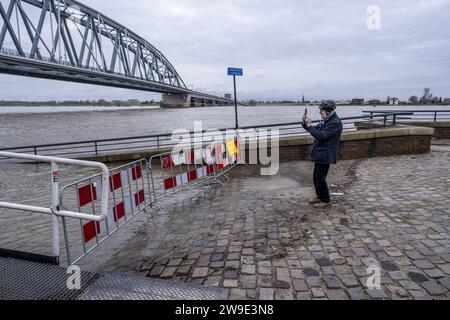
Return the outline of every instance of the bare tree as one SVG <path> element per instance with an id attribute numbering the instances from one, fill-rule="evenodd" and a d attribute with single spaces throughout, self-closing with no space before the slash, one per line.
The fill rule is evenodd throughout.
<path id="1" fill-rule="evenodd" d="M 419 98 L 416 96 L 411 96 L 408 101 L 412 104 L 415 105 L 417 105 L 419 102 Z"/>
<path id="2" fill-rule="evenodd" d="M 432 101 L 433 95 L 430 88 L 425 88 L 424 91 L 424 95 L 422 97 L 421 101 L 426 104 Z"/>

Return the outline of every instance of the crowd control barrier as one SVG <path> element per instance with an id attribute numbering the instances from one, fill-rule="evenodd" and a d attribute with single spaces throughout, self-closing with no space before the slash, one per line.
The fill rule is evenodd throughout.
<path id="1" fill-rule="evenodd" d="M 211 184 L 216 183 L 223 184 L 221 178 L 228 179 L 227 173 L 240 163 L 240 146 L 238 136 L 222 142 L 218 142 L 198 149 L 190 148 L 154 156 L 148 160 L 142 159 L 111 169 L 100 163 L 60 158 L 0 152 L 0 157 L 15 158 L 51 163 L 52 208 L 44 208 L 4 202 L 0 202 L 0 208 L 32 212 L 52 215 L 52 251 L 53 263 L 59 264 L 60 252 L 59 244 L 60 240 L 59 218 L 61 218 L 68 265 L 75 264 L 85 257 L 103 243 L 140 213 L 153 206 L 163 208 L 159 200 L 200 183 Z M 69 184 L 59 189 L 60 174 L 57 163 L 97 168 L 101 169 L 100 173 Z M 151 167 L 156 161 L 160 166 L 160 170 Z"/>
<path id="2" fill-rule="evenodd" d="M 160 154 L 154 156 L 150 158 L 149 163 L 152 191 L 152 198 L 156 203 L 160 200 L 181 191 L 187 187 L 201 183 L 216 183 L 223 184 L 219 178 L 224 177 L 227 179 L 226 173 L 238 165 L 240 157 L 240 147 L 238 137 L 234 137 L 223 142 L 217 142 L 205 147 L 197 148 L 188 148 Z M 155 171 L 155 165 L 161 169 Z"/>
<path id="3" fill-rule="evenodd" d="M 138 214 L 151 205 L 148 170 L 146 158 L 109 170 L 108 185 L 109 198 L 107 216 L 102 222 L 79 219 L 78 227 L 71 221 L 63 218 L 63 224 L 67 256 L 69 263 L 76 263 L 113 235 L 117 231 L 129 222 Z M 98 212 L 99 204 L 99 191 L 102 187 L 100 176 L 96 175 L 67 185 L 61 191 L 61 205 L 65 208 L 75 211 L 89 212 L 94 215 Z"/>

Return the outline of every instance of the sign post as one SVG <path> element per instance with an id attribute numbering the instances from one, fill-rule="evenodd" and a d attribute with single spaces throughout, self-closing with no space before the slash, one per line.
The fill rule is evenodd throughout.
<path id="1" fill-rule="evenodd" d="M 243 69 L 241 68 L 230 68 L 232 67 L 228 68 L 228 76 L 233 76 L 234 90 L 235 110 L 235 128 L 236 130 L 239 129 L 238 120 L 237 103 L 236 84 L 236 76 L 243 76 Z"/>

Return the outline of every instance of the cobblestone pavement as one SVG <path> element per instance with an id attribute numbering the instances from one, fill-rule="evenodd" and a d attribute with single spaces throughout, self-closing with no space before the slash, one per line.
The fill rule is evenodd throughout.
<path id="1" fill-rule="evenodd" d="M 225 186 L 209 191 L 202 189 L 164 200 L 167 212 L 150 212 L 137 216 L 130 224 L 93 252 L 79 264 L 81 268 L 93 271 L 124 271 L 162 279 L 230 288 L 230 299 L 448 299 L 450 295 L 450 209 L 449 186 L 450 148 L 443 146 L 426 155 L 379 158 L 351 161 L 342 161 L 329 172 L 332 191 L 345 194 L 333 198 L 333 208 L 322 210 L 313 209 L 305 202 L 313 196 L 311 176 L 312 163 L 303 161 L 282 164 L 279 175 L 272 177 L 261 177 L 257 167 L 243 166 L 235 170 Z M 19 215 L 13 219 L 3 215 L 0 225 L 2 233 L 0 244 L 8 248 L 15 245 L 24 250 L 38 251 L 48 247 L 50 231 L 48 221 L 36 223 L 32 216 Z M 23 185 L 29 177 L 33 177 L 34 190 L 43 190 L 27 200 L 30 204 L 48 194 L 48 187 L 35 182 L 47 179 L 48 171 L 36 166 L 16 184 Z M 367 266 L 378 265 L 382 269 L 381 290 L 369 290 L 366 286 Z M 6 236 L 25 226 L 46 236 L 28 245 L 24 240 Z M 13 189 L 8 195 L 18 197 L 24 192 Z M 28 234 L 20 231 L 21 238 Z M 70 172 L 71 177 L 79 173 Z"/>
<path id="2" fill-rule="evenodd" d="M 222 188 L 174 204 L 166 203 L 168 213 L 158 213 L 148 218 L 153 220 L 133 229 L 134 235 L 126 246 L 116 251 L 108 263 L 108 270 L 133 271 L 147 276 L 184 282 L 230 288 L 230 299 L 448 299 L 450 295 L 450 200 L 449 196 L 450 176 L 448 169 L 450 165 L 449 152 L 435 152 L 425 155 L 377 158 L 354 161 L 342 161 L 330 171 L 332 191 L 345 195 L 334 197 L 332 208 L 323 210 L 314 209 L 304 202 L 313 196 L 311 176 L 312 164 L 307 162 L 282 163 L 279 175 L 272 177 L 260 177 L 256 167 L 240 167 L 231 176 L 231 181 Z M 369 290 L 366 285 L 369 274 L 366 268 L 373 265 L 381 267 L 381 289 Z"/>

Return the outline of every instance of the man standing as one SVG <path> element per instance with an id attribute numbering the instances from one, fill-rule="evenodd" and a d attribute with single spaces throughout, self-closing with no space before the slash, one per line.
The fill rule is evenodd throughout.
<path id="1" fill-rule="evenodd" d="M 330 196 L 326 180 L 330 166 L 330 164 L 336 164 L 340 141 L 343 129 L 342 123 L 335 111 L 337 104 L 333 101 L 329 100 L 321 103 L 319 108 L 322 120 L 319 125 L 314 127 L 311 123 L 311 119 L 305 114 L 302 124 L 305 130 L 307 131 L 316 139 L 313 146 L 311 157 L 315 165 L 313 178 L 317 197 L 308 203 L 317 208 L 325 208 L 331 206 L 330 201 Z"/>

